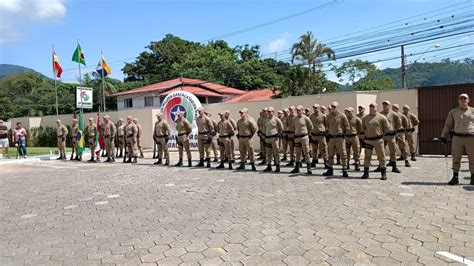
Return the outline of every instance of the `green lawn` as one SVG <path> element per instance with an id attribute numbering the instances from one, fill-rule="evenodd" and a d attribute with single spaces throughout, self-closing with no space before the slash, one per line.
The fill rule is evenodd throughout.
<path id="1" fill-rule="evenodd" d="M 56 150 L 57 150 L 57 147 L 27 147 L 27 156 L 49 155 L 50 153 L 51 150 L 53 155 L 54 155 Z M 15 158 L 17 150 L 16 147 L 10 147 L 8 153 L 9 154 L 11 158 Z M 71 152 L 71 148 L 66 148 L 66 152 Z"/>

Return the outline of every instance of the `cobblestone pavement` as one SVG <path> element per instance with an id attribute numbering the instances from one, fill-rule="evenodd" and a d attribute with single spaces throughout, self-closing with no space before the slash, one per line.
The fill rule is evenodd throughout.
<path id="1" fill-rule="evenodd" d="M 470 180 L 463 178 L 459 186 L 451 187 L 444 185 L 448 179 L 445 157 L 422 157 L 410 169 L 401 167 L 402 174 L 388 173 L 388 181 L 380 181 L 378 173 L 372 173 L 369 180 L 357 179 L 362 173 L 349 172 L 355 178 L 323 177 L 321 166 L 310 175 L 289 175 L 290 168 L 283 168 L 281 174 L 269 174 L 200 168 L 154 166 L 151 159 L 141 159 L 137 165 L 118 163 L 114 164 L 59 161 L 40 161 L 0 166 L 0 265 L 93 265 L 98 264 L 113 265 L 177 265 L 237 265 L 376 264 L 442 265 L 456 262 L 435 252 L 445 251 L 474 261 L 474 186 L 467 185 Z M 461 174 L 469 176 L 465 169 Z"/>

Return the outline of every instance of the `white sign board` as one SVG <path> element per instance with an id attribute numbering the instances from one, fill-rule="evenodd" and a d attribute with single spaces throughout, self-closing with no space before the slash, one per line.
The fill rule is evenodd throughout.
<path id="1" fill-rule="evenodd" d="M 76 108 L 91 109 L 93 108 L 93 90 L 92 88 L 84 87 L 76 87 Z"/>

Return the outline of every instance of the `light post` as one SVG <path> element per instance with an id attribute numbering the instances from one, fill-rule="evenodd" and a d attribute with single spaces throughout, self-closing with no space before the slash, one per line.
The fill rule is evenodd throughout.
<path id="1" fill-rule="evenodd" d="M 430 47 L 425 51 L 415 60 L 413 62 L 410 66 L 407 67 L 405 63 L 404 45 L 401 46 L 401 52 L 402 74 L 402 78 L 403 88 L 406 89 L 407 89 L 407 75 L 408 69 L 409 69 L 426 53 L 430 50 L 434 48 L 439 48 L 442 46 L 439 44 L 435 44 L 435 45 Z"/>

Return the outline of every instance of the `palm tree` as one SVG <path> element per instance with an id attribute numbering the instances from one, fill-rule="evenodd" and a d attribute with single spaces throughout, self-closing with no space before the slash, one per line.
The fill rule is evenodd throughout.
<path id="1" fill-rule="evenodd" d="M 315 39 L 311 31 L 309 31 L 301 36 L 300 35 L 299 42 L 294 44 L 291 49 L 292 59 L 293 64 L 295 60 L 304 63 L 302 64 L 307 64 L 313 74 L 318 70 L 322 69 L 322 64 L 320 58 L 325 55 L 328 59 L 333 60 L 335 59 L 335 52 L 329 47 L 324 44 L 322 44 L 319 40 Z"/>

